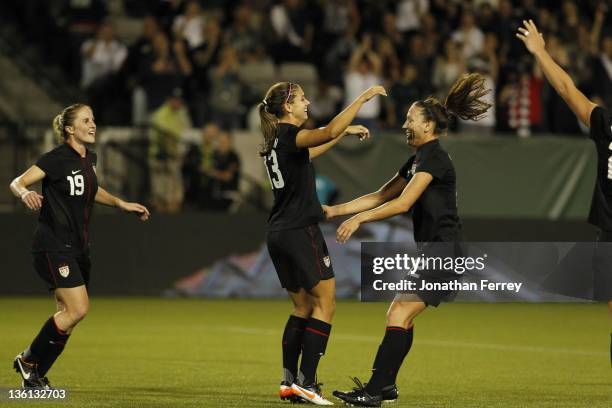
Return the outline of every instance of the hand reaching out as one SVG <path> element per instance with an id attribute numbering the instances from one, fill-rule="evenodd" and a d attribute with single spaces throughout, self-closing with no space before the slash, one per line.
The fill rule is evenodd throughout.
<path id="1" fill-rule="evenodd" d="M 518 27 L 518 33 L 516 33 L 516 37 L 520 39 L 525 45 L 527 49 L 530 53 L 534 54 L 545 49 L 545 42 L 541 33 L 537 29 L 533 21 L 530 19 L 529 21 L 523 20 L 523 27 Z"/>

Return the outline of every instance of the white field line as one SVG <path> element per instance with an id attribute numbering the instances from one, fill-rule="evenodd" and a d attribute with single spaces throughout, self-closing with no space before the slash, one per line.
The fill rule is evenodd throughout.
<path id="1" fill-rule="evenodd" d="M 445 347 L 453 347 L 492 350 L 514 352 L 537 353 L 572 354 L 577 355 L 603 357 L 610 355 L 606 352 L 584 350 L 567 348 L 532 346 L 510 345 L 475 342 L 452 341 L 436 340 L 417 340 L 418 346 Z M 215 326 L 206 328 L 219 331 L 245 334 L 275 336 L 282 336 L 280 330 L 262 329 L 254 327 L 228 326 Z M 338 334 L 334 333 L 333 338 L 339 340 L 361 342 L 381 342 L 381 336 L 354 335 Z"/>

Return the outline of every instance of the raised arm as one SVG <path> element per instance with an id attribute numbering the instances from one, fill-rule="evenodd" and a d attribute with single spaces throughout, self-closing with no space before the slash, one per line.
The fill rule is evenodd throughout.
<path id="1" fill-rule="evenodd" d="M 10 184 L 10 188 L 14 196 L 21 199 L 30 210 L 37 210 L 41 208 L 42 204 L 43 196 L 36 192 L 37 191 L 29 190 L 27 187 L 43 179 L 46 175 L 44 171 L 34 164 L 24 173 L 13 180 Z"/>
<path id="2" fill-rule="evenodd" d="M 345 243 L 350 237 L 359 227 L 362 223 L 375 221 L 392 217 L 399 214 L 407 212 L 415 203 L 433 179 L 431 174 L 424 172 L 417 172 L 405 187 L 399 196 L 372 209 L 359 213 L 342 223 L 337 231 L 336 240 L 340 243 Z"/>
<path id="3" fill-rule="evenodd" d="M 523 21 L 523 27 L 519 27 L 516 36 L 523 42 L 530 53 L 534 55 L 546 78 L 551 85 L 568 105 L 582 123 L 590 128 L 590 115 L 596 104 L 591 101 L 577 88 L 569 75 L 554 61 L 545 48 L 545 43 L 542 34 L 538 32 L 537 28 L 531 19 L 528 21 Z"/>
<path id="4" fill-rule="evenodd" d="M 376 191 L 365 195 L 346 203 L 330 207 L 324 206 L 324 210 L 327 220 L 337 216 L 348 215 L 355 214 L 375 208 L 397 197 L 407 185 L 407 181 L 397 173 L 393 178 L 388 181 Z"/>
<path id="5" fill-rule="evenodd" d="M 300 130 L 296 137 L 296 144 L 298 148 L 314 147 L 322 145 L 342 135 L 355 117 L 362 105 L 377 95 L 387 96 L 385 89 L 381 86 L 373 86 L 365 91 L 340 113 L 332 119 L 330 123 L 326 126 L 318 129 L 310 130 Z"/>
<path id="6" fill-rule="evenodd" d="M 95 198 L 95 202 L 109 206 L 113 207 L 117 207 L 127 212 L 136 213 L 142 221 L 145 221 L 149 218 L 150 214 L 147 208 L 140 204 L 136 203 L 132 203 L 126 202 L 111 194 L 99 186 Z"/>

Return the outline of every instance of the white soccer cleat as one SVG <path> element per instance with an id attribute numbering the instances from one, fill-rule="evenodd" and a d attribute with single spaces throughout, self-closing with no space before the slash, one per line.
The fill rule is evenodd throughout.
<path id="1" fill-rule="evenodd" d="M 326 399 L 322 395 L 321 390 L 318 384 L 314 384 L 311 386 L 303 386 L 293 383 L 292 386 L 295 395 L 313 404 L 318 405 L 322 405 L 327 406 L 334 405 L 332 402 Z"/>

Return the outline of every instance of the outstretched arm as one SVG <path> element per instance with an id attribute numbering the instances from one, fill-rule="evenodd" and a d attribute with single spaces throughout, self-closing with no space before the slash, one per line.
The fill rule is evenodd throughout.
<path id="1" fill-rule="evenodd" d="M 147 208 L 140 204 L 136 203 L 132 203 L 126 202 L 111 194 L 99 186 L 94 200 L 98 203 L 113 207 L 117 207 L 127 212 L 136 213 L 142 221 L 146 221 L 149 218 L 150 214 Z"/>
<path id="2" fill-rule="evenodd" d="M 330 149 L 341 140 L 344 136 L 349 135 L 357 135 L 360 140 L 364 140 L 370 137 L 369 131 L 366 127 L 359 125 L 351 125 L 338 137 L 322 145 L 317 146 L 309 148 L 309 154 L 311 159 L 321 155 Z"/>
<path id="3" fill-rule="evenodd" d="M 320 146 L 340 136 L 347 128 L 351 123 L 360 109 L 362 105 L 377 95 L 387 96 L 385 89 L 381 86 L 373 86 L 365 91 L 340 113 L 332 119 L 328 125 L 322 128 L 310 130 L 300 130 L 296 137 L 296 146 L 300 148 Z"/>
<path id="4" fill-rule="evenodd" d="M 357 198 L 347 203 L 335 205 L 336 206 L 323 206 L 324 211 L 327 219 L 330 219 L 339 216 L 355 214 L 372 209 L 381 205 L 388 201 L 397 197 L 407 185 L 407 180 L 397 174 L 393 178 L 388 181 L 376 191 Z"/>
<path id="5" fill-rule="evenodd" d="M 519 27 L 516 36 L 523 42 L 530 53 L 534 55 L 546 78 L 551 85 L 568 105 L 582 123 L 590 128 L 590 115 L 596 104 L 591 101 L 579 90 L 578 90 L 570 76 L 555 62 L 545 48 L 545 43 L 542 34 L 538 32 L 537 28 L 531 19 L 528 21 L 523 21 L 523 27 Z"/>

